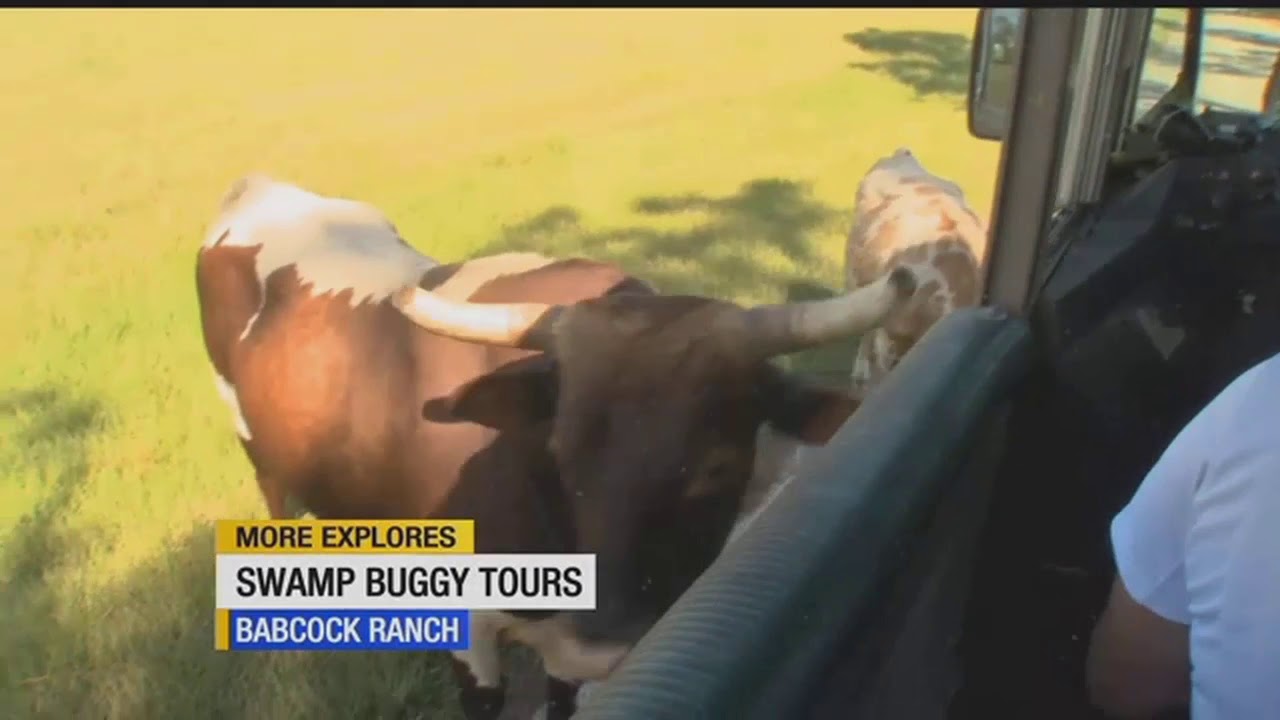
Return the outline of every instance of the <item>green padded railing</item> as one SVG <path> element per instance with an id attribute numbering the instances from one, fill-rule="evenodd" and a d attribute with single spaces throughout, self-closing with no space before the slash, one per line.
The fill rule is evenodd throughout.
<path id="1" fill-rule="evenodd" d="M 992 308 L 969 308 L 949 314 L 928 333 L 828 444 L 654 627 L 608 680 L 590 693 L 575 718 L 593 720 L 740 720 L 753 716 L 790 717 L 799 693 L 775 686 L 821 673 L 839 647 L 841 632 L 873 612 L 877 595 L 899 563 L 905 539 L 956 473 L 987 418 L 1026 373 L 1030 363 L 1030 334 L 1025 322 Z"/>

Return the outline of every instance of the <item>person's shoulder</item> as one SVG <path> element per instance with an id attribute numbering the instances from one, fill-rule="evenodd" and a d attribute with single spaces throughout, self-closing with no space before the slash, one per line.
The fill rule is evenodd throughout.
<path id="1" fill-rule="evenodd" d="M 1218 421 L 1231 424 L 1251 421 L 1259 413 L 1266 417 L 1280 419 L 1280 353 L 1269 357 L 1254 365 L 1239 375 L 1219 393 L 1206 409 L 1213 408 Z"/>
<path id="2" fill-rule="evenodd" d="M 1280 355 L 1274 355 L 1252 366 L 1234 379 L 1191 421 L 1196 427 L 1186 438 L 1211 465 L 1238 467 L 1240 459 L 1249 459 L 1251 466 L 1263 465 L 1280 467 L 1280 444 L 1276 429 L 1280 427 Z"/>

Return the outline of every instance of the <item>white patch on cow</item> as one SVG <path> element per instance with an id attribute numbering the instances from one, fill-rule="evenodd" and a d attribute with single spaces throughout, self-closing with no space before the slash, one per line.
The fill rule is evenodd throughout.
<path id="1" fill-rule="evenodd" d="M 434 288 L 434 292 L 445 297 L 463 300 L 469 299 L 482 285 L 503 276 L 528 272 L 555 263 L 555 259 L 538 253 L 524 252 L 509 252 L 472 259 L 462 263 L 450 277 L 438 286 Z"/>
<path id="2" fill-rule="evenodd" d="M 865 390 L 866 379 L 870 377 L 872 370 L 870 364 L 870 356 L 867 352 L 856 351 L 851 372 L 851 389 L 855 396 L 861 398 Z"/>
<path id="3" fill-rule="evenodd" d="M 569 682 L 597 680 L 604 679 L 631 649 L 629 645 L 588 644 L 581 641 L 572 628 L 571 618 L 568 614 L 560 613 L 549 618 L 530 622 L 517 621 L 508 627 L 513 639 L 534 649 L 542 659 L 546 672 L 553 677 Z"/>
<path id="4" fill-rule="evenodd" d="M 961 204 L 966 203 L 962 188 L 955 183 L 929 171 L 922 164 L 907 148 L 900 148 L 892 155 L 881 159 L 875 163 L 860 185 L 860 194 L 864 200 L 874 205 L 886 197 L 900 194 L 902 183 L 920 183 L 935 186 L 952 196 Z"/>
<path id="5" fill-rule="evenodd" d="M 220 395 L 231 411 L 238 436 L 247 441 L 252 439 L 252 435 L 244 418 L 239 403 L 235 387 L 215 370 L 214 374 L 215 384 Z"/>
<path id="6" fill-rule="evenodd" d="M 467 667 L 479 687 L 497 688 L 502 678 L 500 642 L 504 637 L 529 647 L 538 654 L 548 675 L 570 683 L 604 679 L 629 651 L 631 646 L 601 646 L 584 644 L 573 631 L 570 616 L 558 614 L 545 619 L 533 621 L 524 620 L 499 611 L 478 611 L 471 614 L 471 646 L 467 650 L 450 653 Z"/>
<path id="7" fill-rule="evenodd" d="M 976 262 L 981 263 L 986 251 L 987 229 L 970 207 L 960 186 L 927 170 L 909 150 L 899 149 L 895 154 L 878 160 L 859 183 L 853 223 L 846 244 L 846 286 L 851 289 L 867 283 L 887 270 L 886 263 L 912 246 L 929 245 L 938 240 L 939 224 L 945 218 L 955 224 L 954 235 L 961 239 Z M 944 196 L 921 190 L 940 190 Z M 936 252 L 955 252 L 939 248 Z"/>
<path id="8" fill-rule="evenodd" d="M 500 686 L 501 672 L 499 638 L 504 626 L 515 619 L 497 612 L 475 612 L 471 614 L 470 645 L 468 649 L 451 653 L 455 658 L 467 666 L 478 687 L 493 688 Z"/>
<path id="9" fill-rule="evenodd" d="M 239 341 L 243 341 L 248 336 L 260 314 L 260 310 L 251 315 L 239 337 Z"/>
<path id="10" fill-rule="evenodd" d="M 369 204 L 347 199 L 323 196 L 261 175 L 246 178 L 232 195 L 205 240 L 204 246 L 260 247 L 256 257 L 256 271 L 261 287 L 276 270 L 293 266 L 301 283 L 317 296 L 350 291 L 350 305 L 381 301 L 403 286 L 417 284 L 425 272 L 439 263 L 408 245 L 381 211 Z M 252 319 L 242 334 L 242 338 L 252 327 Z"/>

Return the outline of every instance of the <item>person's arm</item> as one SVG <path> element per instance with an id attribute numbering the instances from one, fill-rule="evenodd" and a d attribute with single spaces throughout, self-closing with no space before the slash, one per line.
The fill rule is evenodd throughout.
<path id="1" fill-rule="evenodd" d="M 1087 661 L 1086 676 L 1090 700 L 1109 716 L 1120 718 L 1148 718 L 1164 710 L 1188 704 L 1190 695 L 1189 626 L 1190 620 L 1185 571 L 1185 547 L 1191 522 L 1194 491 L 1205 471 L 1205 443 L 1210 413 L 1208 407 L 1180 432 L 1142 482 L 1131 501 L 1115 518 L 1110 529 L 1117 574 L 1105 609 L 1093 631 Z"/>
<path id="2" fill-rule="evenodd" d="M 1128 592 L 1119 576 L 1113 583 L 1107 606 L 1094 629 L 1088 657 L 1087 682 L 1091 701 L 1110 718 L 1150 718 L 1165 710 L 1186 705 L 1190 700 L 1190 675 L 1188 626 L 1164 618 L 1145 607 Z"/>
<path id="3" fill-rule="evenodd" d="M 1190 702 L 1193 716 L 1211 718 L 1272 718 L 1280 707 L 1280 421 L 1280 354 L 1243 373 L 1189 423 L 1174 440 L 1111 526 L 1117 573 L 1113 594 L 1094 632 L 1086 670 L 1091 698 L 1104 710 L 1119 717 L 1146 717 Z"/>
<path id="4" fill-rule="evenodd" d="M 1280 397 L 1280 377 L 1272 377 L 1269 386 L 1255 386 L 1252 406 L 1237 414 L 1224 445 L 1214 457 L 1212 474 L 1196 492 L 1194 518 L 1188 540 L 1187 563 L 1191 604 L 1195 617 L 1191 637 L 1194 694 L 1192 712 L 1197 718 L 1280 718 L 1280 422 L 1277 418 L 1277 401 Z"/>

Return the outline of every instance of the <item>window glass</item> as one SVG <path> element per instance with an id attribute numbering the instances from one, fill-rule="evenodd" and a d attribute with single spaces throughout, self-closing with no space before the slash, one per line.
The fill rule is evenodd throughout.
<path id="1" fill-rule="evenodd" d="M 1205 8 L 1199 62 L 1200 68 L 1195 97 L 1195 110 L 1213 109 L 1240 112 L 1274 112 L 1280 98 L 1280 84 L 1276 81 L 1280 68 L 1280 10 L 1245 8 Z M 1188 9 L 1163 8 L 1155 10 L 1143 62 L 1133 117 L 1139 118 L 1174 84 L 1182 63 L 1187 34 Z"/>
<path id="2" fill-rule="evenodd" d="M 1161 8 L 1154 11 L 1142 66 L 1134 112 L 1131 117 L 1135 120 L 1151 109 L 1155 102 L 1173 86 L 1183 59 L 1188 11 L 1184 8 Z"/>
<path id="3" fill-rule="evenodd" d="M 1019 54 L 1017 44 L 1024 12 L 1024 8 L 992 8 L 991 13 L 990 47 L 983 90 L 983 96 L 1005 106 L 1012 101 L 1012 80 Z"/>
<path id="4" fill-rule="evenodd" d="M 1273 103 L 1266 97 L 1273 94 L 1280 42 L 1280 9 L 1214 8 L 1205 10 L 1200 73 L 1197 91 L 1198 110 L 1206 106 L 1215 109 L 1242 112 L 1266 112 Z"/>

